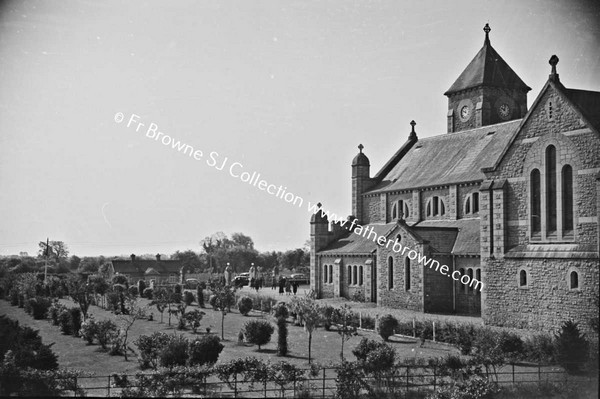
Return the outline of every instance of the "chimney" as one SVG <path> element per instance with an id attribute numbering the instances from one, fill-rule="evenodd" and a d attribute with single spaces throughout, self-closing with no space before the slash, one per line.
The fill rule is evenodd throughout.
<path id="1" fill-rule="evenodd" d="M 159 261 L 161 260 L 161 255 L 160 254 L 156 254 L 156 260 Z"/>
<path id="2" fill-rule="evenodd" d="M 134 262 L 136 257 L 136 256 L 135 254 L 131 254 L 130 257 L 132 262 Z"/>

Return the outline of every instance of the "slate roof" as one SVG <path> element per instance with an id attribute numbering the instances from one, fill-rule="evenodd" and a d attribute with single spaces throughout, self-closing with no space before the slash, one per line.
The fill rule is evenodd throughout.
<path id="1" fill-rule="evenodd" d="M 459 220 L 433 220 L 423 221 L 414 225 L 411 229 L 416 232 L 419 236 L 428 241 L 434 252 L 441 253 L 459 255 L 480 255 L 480 219 L 461 219 Z"/>
<path id="2" fill-rule="evenodd" d="M 393 167 L 387 167 L 389 170 L 376 186 L 366 194 L 405 189 L 483 180 L 485 176 L 481 168 L 493 167 L 519 126 L 521 119 L 511 121 L 460 132 L 419 139 Z"/>
<path id="3" fill-rule="evenodd" d="M 371 233 L 371 238 L 368 238 L 368 233 L 365 233 L 366 238 L 353 232 L 344 237 L 334 242 L 323 250 L 318 252 L 320 254 L 351 254 L 371 254 L 377 247 L 377 243 L 373 240 L 373 236 Z M 377 233 L 377 237 L 386 235 L 397 226 L 397 222 L 385 224 L 371 224 L 363 226 L 363 228 L 371 228 Z"/>
<path id="4" fill-rule="evenodd" d="M 158 261 L 154 259 L 140 259 L 136 258 L 133 262 L 131 259 L 114 259 L 111 261 L 115 272 L 129 274 L 143 274 L 149 269 L 154 269 L 154 271 L 162 274 L 179 273 L 182 266 L 181 262 L 178 260 L 162 260 Z"/>
<path id="5" fill-rule="evenodd" d="M 526 92 L 532 90 L 519 77 L 501 57 L 487 40 L 484 45 L 450 88 L 443 94 L 447 95 L 464 90 L 481 86 L 507 87 L 522 90 Z"/>
<path id="6" fill-rule="evenodd" d="M 596 129 L 600 129 L 600 92 L 564 88 L 563 91 L 572 103 L 573 102 L 581 112 Z"/>

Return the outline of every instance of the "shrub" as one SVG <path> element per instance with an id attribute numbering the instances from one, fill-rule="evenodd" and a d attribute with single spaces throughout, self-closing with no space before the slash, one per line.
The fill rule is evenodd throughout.
<path id="1" fill-rule="evenodd" d="M 72 335 L 73 333 L 73 325 L 71 317 L 71 313 L 70 310 L 65 308 L 59 313 L 58 317 L 58 321 L 60 329 L 65 335 Z"/>
<path id="2" fill-rule="evenodd" d="M 524 351 L 524 344 L 521 338 L 517 334 L 504 331 L 500 335 L 499 340 L 500 350 L 502 351 L 509 361 L 513 362 L 518 360 L 521 358 Z"/>
<path id="3" fill-rule="evenodd" d="M 51 320 L 53 325 L 58 326 L 59 324 L 59 317 L 60 313 L 67 308 L 62 304 L 56 300 L 54 300 L 50 306 L 48 310 L 48 316 L 49 316 Z"/>
<path id="4" fill-rule="evenodd" d="M 287 340 L 288 332 L 286 318 L 284 317 L 277 317 L 278 335 L 278 339 L 277 354 L 280 356 L 286 356 L 288 353 L 288 345 Z M 287 310 L 284 305 L 283 308 Z"/>
<path id="5" fill-rule="evenodd" d="M 174 293 L 177 294 L 182 294 L 182 288 L 181 284 L 176 284 L 174 288 Z"/>
<path id="6" fill-rule="evenodd" d="M 383 343 L 368 339 L 369 338 L 362 338 L 360 342 L 352 352 L 356 356 L 357 360 L 362 361 L 366 361 L 368 355 L 383 345 Z"/>
<path id="7" fill-rule="evenodd" d="M 239 311 L 241 315 L 247 316 L 252 309 L 253 307 L 253 302 L 251 298 L 247 296 L 242 296 L 238 301 L 237 305 Z"/>
<path id="8" fill-rule="evenodd" d="M 198 306 L 202 308 L 206 307 L 205 306 L 204 301 L 204 297 L 203 286 L 205 285 L 204 283 L 200 283 L 197 288 L 197 298 Z"/>
<path id="9" fill-rule="evenodd" d="M 379 319 L 378 331 L 379 335 L 383 338 L 384 341 L 388 341 L 389 337 L 393 335 L 394 331 L 398 324 L 398 322 L 393 316 L 388 314 L 389 315 L 385 315 Z"/>
<path id="10" fill-rule="evenodd" d="M 556 341 L 556 346 L 557 362 L 568 372 L 570 373 L 579 372 L 581 364 L 587 360 L 588 350 L 588 344 L 585 338 L 585 334 L 582 334 L 579 329 L 578 324 L 570 320 L 565 322 L 564 322 L 559 333 L 555 335 Z"/>
<path id="11" fill-rule="evenodd" d="M 11 352 L 14 358 L 16 368 L 32 368 L 42 370 L 54 370 L 58 368 L 57 356 L 53 352 L 50 345 L 43 344 L 39 332 L 29 327 L 20 326 L 18 321 L 12 320 L 3 315 L 0 318 L 0 359 L 6 361 L 8 356 L 8 352 Z M 6 381 L 0 381 L 0 391 L 2 390 L 2 386 Z M 0 360 L 0 370 L 3 366 L 3 362 Z"/>
<path id="12" fill-rule="evenodd" d="M 17 306 L 19 302 L 19 294 L 18 289 L 14 288 L 12 288 L 11 290 L 10 288 L 9 294 L 10 304 L 13 306 Z"/>
<path id="13" fill-rule="evenodd" d="M 270 341 L 272 333 L 274 332 L 274 328 L 270 323 L 264 320 L 254 320 L 247 322 L 244 326 L 244 333 L 247 341 L 253 344 L 258 345 L 258 350 L 261 351 L 261 346 L 266 344 Z"/>
<path id="14" fill-rule="evenodd" d="M 189 291 L 185 291 L 183 297 L 183 302 L 188 306 L 189 306 L 193 303 L 195 299 L 193 293 Z"/>
<path id="15" fill-rule="evenodd" d="M 142 369 L 151 368 L 156 370 L 159 364 L 161 352 L 168 344 L 171 338 L 168 334 L 160 332 L 155 332 L 151 335 L 140 335 L 134 343 L 138 349 L 138 360 Z"/>
<path id="16" fill-rule="evenodd" d="M 287 306 L 285 302 L 278 302 L 273 308 L 273 313 L 274 317 L 278 319 L 281 318 L 285 319 L 289 316 L 289 312 Z"/>
<path id="17" fill-rule="evenodd" d="M 323 317 L 323 326 L 326 331 L 329 331 L 331 327 L 335 322 L 335 314 L 336 316 L 335 308 L 329 305 L 324 305 L 321 309 Z"/>
<path id="18" fill-rule="evenodd" d="M 109 320 L 97 321 L 97 328 L 96 337 L 98 341 L 102 348 L 102 349 L 106 350 L 108 345 L 116 334 L 118 329 L 116 325 L 113 321 Z"/>
<path id="19" fill-rule="evenodd" d="M 204 312 L 197 309 L 193 309 L 195 310 L 188 312 L 183 315 L 182 319 L 184 319 L 193 331 L 194 335 L 200 326 L 200 322 L 205 314 Z"/>
<path id="20" fill-rule="evenodd" d="M 475 339 L 476 335 L 476 331 L 473 325 L 460 325 L 456 330 L 456 334 L 453 343 L 457 345 L 463 355 L 470 355 Z"/>
<path id="21" fill-rule="evenodd" d="M 34 319 L 45 319 L 47 316 L 47 312 L 51 305 L 51 301 L 47 298 L 43 297 L 35 297 L 35 298 L 28 300 L 31 308 L 31 313 Z"/>
<path id="22" fill-rule="evenodd" d="M 78 336 L 81 327 L 82 319 L 82 313 L 80 308 L 78 307 L 74 307 L 69 309 L 69 310 L 71 317 L 72 329 L 72 333 L 74 336 Z"/>
<path id="23" fill-rule="evenodd" d="M 93 341 L 97 334 L 97 324 L 94 318 L 90 316 L 83 322 L 81 326 L 80 333 L 81 337 L 86 340 L 88 344 L 93 344 Z"/>
<path id="24" fill-rule="evenodd" d="M 218 358 L 224 347 L 217 335 L 208 335 L 201 338 L 193 340 L 189 345 L 189 366 L 203 365 L 207 364 L 212 365 L 217 362 Z"/>
<path id="25" fill-rule="evenodd" d="M 114 311 L 120 311 L 120 306 L 121 302 L 120 295 L 118 292 L 109 292 L 106 296 L 107 303 L 108 307 L 109 310 Z"/>
<path id="26" fill-rule="evenodd" d="M 218 297 L 215 295 L 211 295 L 209 298 L 209 303 L 215 311 L 219 310 Z"/>
<path id="27" fill-rule="evenodd" d="M 155 291 L 151 288 L 145 288 L 143 292 L 143 297 L 144 297 L 148 299 L 152 299 L 153 297 L 153 291 Z"/>
<path id="28" fill-rule="evenodd" d="M 540 363 L 551 363 L 555 361 L 555 347 L 553 339 L 550 335 L 544 334 L 539 334 L 525 340 L 523 344 L 524 348 L 523 349 L 525 359 L 529 361 Z"/>
<path id="29" fill-rule="evenodd" d="M 137 286 L 130 286 L 128 290 L 130 296 L 134 298 L 135 298 L 139 295 L 139 291 Z"/>
<path id="30" fill-rule="evenodd" d="M 372 317 L 368 315 L 362 315 L 362 327 L 363 329 L 374 330 L 375 328 L 375 318 Z"/>
<path id="31" fill-rule="evenodd" d="M 146 288 L 146 284 L 144 280 L 139 280 L 137 286 L 139 295 L 142 296 L 144 295 L 144 292 L 147 287 Z"/>
<path id="32" fill-rule="evenodd" d="M 167 344 L 161 351 L 159 358 L 161 366 L 171 368 L 175 366 L 185 366 L 189 355 L 188 352 L 188 340 L 181 335 L 177 336 L 172 336 Z"/>

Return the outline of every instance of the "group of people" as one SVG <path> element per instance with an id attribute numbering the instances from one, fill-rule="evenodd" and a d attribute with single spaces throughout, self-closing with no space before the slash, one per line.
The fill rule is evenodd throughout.
<path id="1" fill-rule="evenodd" d="M 249 283 L 250 287 L 250 288 L 254 288 L 258 293 L 259 289 L 263 287 L 263 278 L 261 277 L 257 278 L 251 278 Z"/>
<path id="2" fill-rule="evenodd" d="M 272 280 L 272 289 L 279 287 L 279 295 L 283 295 L 285 290 L 286 295 L 294 294 L 295 296 L 297 293 L 299 284 L 295 281 L 289 281 L 285 276 L 280 276 L 278 281 L 275 277 Z"/>

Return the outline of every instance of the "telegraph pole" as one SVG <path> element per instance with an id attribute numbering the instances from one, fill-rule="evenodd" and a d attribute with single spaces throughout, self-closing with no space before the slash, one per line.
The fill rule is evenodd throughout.
<path id="1" fill-rule="evenodd" d="M 47 236 L 47 239 L 45 251 L 44 255 L 45 257 L 45 263 L 44 282 L 44 286 L 47 286 L 47 268 L 48 264 L 49 248 L 49 239 Z"/>

